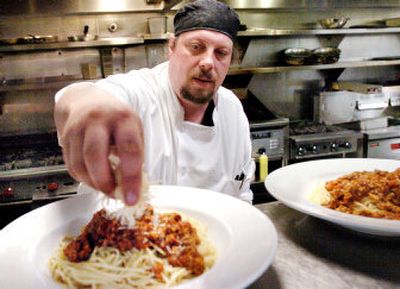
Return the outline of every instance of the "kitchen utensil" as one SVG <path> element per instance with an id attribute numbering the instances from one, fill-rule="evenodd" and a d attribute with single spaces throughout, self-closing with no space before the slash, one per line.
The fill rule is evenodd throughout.
<path id="1" fill-rule="evenodd" d="M 87 25 L 84 26 L 83 34 L 81 35 L 68 36 L 68 40 L 71 41 L 86 41 L 97 40 L 98 36 L 97 35 L 93 35 L 89 34 L 89 26 Z"/>
<path id="2" fill-rule="evenodd" d="M 312 51 L 308 49 L 302 48 L 289 48 L 283 51 L 283 53 L 284 60 L 287 64 L 292 65 L 302 65 L 307 64 L 309 60 L 312 55 Z"/>
<path id="3" fill-rule="evenodd" d="M 336 17 L 331 17 L 319 20 L 320 25 L 324 28 L 327 29 L 338 29 L 344 27 L 347 22 L 350 18 L 342 16 L 334 16 Z"/>
<path id="4" fill-rule="evenodd" d="M 56 42 L 58 41 L 58 36 L 46 35 L 27 35 L 29 36 L 22 37 L 8 38 L 0 39 L 0 45 L 6 45 L 25 44 L 48 43 L 52 42 Z"/>
<path id="5" fill-rule="evenodd" d="M 312 62 L 316 64 L 329 64 L 337 62 L 339 59 L 341 51 L 339 48 L 331 47 L 321 47 L 323 48 L 318 48 L 313 50 L 312 53 Z"/>

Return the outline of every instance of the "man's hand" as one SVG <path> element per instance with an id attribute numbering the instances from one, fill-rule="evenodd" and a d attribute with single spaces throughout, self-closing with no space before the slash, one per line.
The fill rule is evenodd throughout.
<path id="1" fill-rule="evenodd" d="M 114 176 L 108 158 L 112 147 L 120 159 L 121 186 L 127 205 L 134 205 L 139 196 L 141 185 L 143 157 L 144 151 L 142 123 L 136 112 L 122 102 L 105 91 L 98 88 L 91 84 L 82 83 L 68 88 L 60 100 L 56 103 L 54 113 L 55 121 L 63 150 L 63 157 L 70 174 L 77 180 L 105 193 L 112 196 L 116 185 Z"/>

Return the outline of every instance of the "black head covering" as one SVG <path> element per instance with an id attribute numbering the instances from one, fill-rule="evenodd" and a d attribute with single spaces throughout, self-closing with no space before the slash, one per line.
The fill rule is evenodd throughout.
<path id="1" fill-rule="evenodd" d="M 223 33 L 234 40 L 236 37 L 240 22 L 238 15 L 234 10 L 225 4 L 215 0 L 198 0 L 187 4 L 185 6 L 178 10 L 174 18 L 174 28 L 176 36 L 184 32 L 201 29 L 211 30 Z"/>

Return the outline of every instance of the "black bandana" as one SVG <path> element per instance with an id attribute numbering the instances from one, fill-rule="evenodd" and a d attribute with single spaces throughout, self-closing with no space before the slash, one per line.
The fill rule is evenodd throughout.
<path id="1" fill-rule="evenodd" d="M 225 34 L 233 40 L 235 39 L 239 28 L 240 21 L 238 16 L 234 10 L 225 4 L 215 0 L 197 0 L 186 5 L 178 10 L 174 18 L 174 28 L 176 36 L 184 32 L 201 29 L 216 31 Z"/>

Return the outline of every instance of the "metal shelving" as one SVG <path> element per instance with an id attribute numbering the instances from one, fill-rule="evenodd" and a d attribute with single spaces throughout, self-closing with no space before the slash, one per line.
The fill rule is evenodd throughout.
<path id="1" fill-rule="evenodd" d="M 67 49 L 80 48 L 86 48 L 106 46 L 118 46 L 144 44 L 147 41 L 164 41 L 168 39 L 168 33 L 166 34 L 157 36 L 147 35 L 142 35 L 135 37 L 98 38 L 98 40 L 86 41 L 80 41 L 72 42 L 68 41 L 49 43 L 25 44 L 5 45 L 0 47 L 0 52 L 17 52 L 39 50 Z M 395 33 L 400 33 L 400 27 L 390 27 L 388 28 L 353 28 L 331 29 L 278 29 L 256 28 L 251 28 L 246 31 L 241 31 L 238 33 L 238 37 L 257 37 L 280 36 L 314 35 L 337 35 L 360 34 L 372 34 Z"/>
<path id="2" fill-rule="evenodd" d="M 349 68 L 366 67 L 385 66 L 396 65 L 400 65 L 400 59 L 396 60 L 373 60 L 357 61 L 339 62 L 331 64 L 308 65 L 294 66 L 278 66 L 256 67 L 230 67 L 228 74 L 231 75 L 249 74 L 272 73 L 287 72 L 299 70 L 317 70 L 340 69 Z"/>
<path id="3" fill-rule="evenodd" d="M 107 46 L 114 46 L 135 45 L 144 43 L 144 38 L 136 37 L 118 37 L 114 38 L 103 38 L 96 40 L 87 41 L 83 41 L 69 42 L 71 41 L 48 43 L 26 44 L 21 44 L 0 46 L 0 52 L 19 52 L 28 51 L 47 50 L 62 49 L 83 48 L 87 48 Z"/>
<path id="4" fill-rule="evenodd" d="M 337 35 L 360 34 L 381 34 L 396 33 L 400 33 L 400 27 L 387 27 L 383 28 L 352 28 L 330 29 L 278 29 L 256 28 L 251 28 L 245 31 L 240 31 L 238 34 L 239 37 L 248 37 L 279 36 L 286 36 L 309 35 Z"/>

